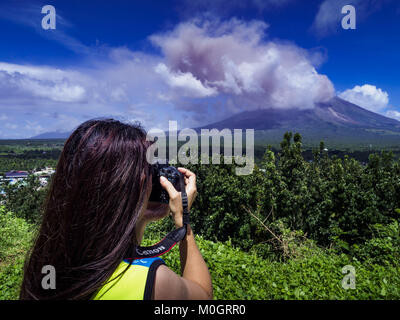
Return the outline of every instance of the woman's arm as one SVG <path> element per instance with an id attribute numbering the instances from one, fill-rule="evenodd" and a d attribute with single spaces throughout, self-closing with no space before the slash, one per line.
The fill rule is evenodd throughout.
<path id="1" fill-rule="evenodd" d="M 197 246 L 192 229 L 188 225 L 186 237 L 180 243 L 180 257 L 182 278 L 167 267 L 163 265 L 157 269 L 154 284 L 153 295 L 153 299 L 212 299 L 213 295 L 211 277 L 206 264 Z M 167 179 L 160 179 L 161 185 L 168 191 L 170 198 L 170 206 L 177 229 L 182 226 L 182 216 L 183 212 L 181 195 Z M 188 196 L 189 210 L 196 196 L 196 178 L 195 174 L 188 170 L 180 167 L 179 171 L 183 173 L 185 177 L 186 191 Z"/>

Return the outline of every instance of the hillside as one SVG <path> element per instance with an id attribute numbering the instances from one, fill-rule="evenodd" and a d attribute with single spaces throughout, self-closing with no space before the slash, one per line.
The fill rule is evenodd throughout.
<path id="1" fill-rule="evenodd" d="M 232 116 L 224 120 L 200 127 L 195 129 L 199 132 L 201 128 L 209 129 L 214 128 L 221 130 L 225 128 L 234 129 L 254 128 L 256 132 L 256 143 L 270 143 L 279 142 L 285 131 L 301 132 L 305 144 L 316 144 L 323 140 L 327 145 L 338 144 L 368 147 L 376 147 L 376 145 L 388 147 L 400 147 L 400 122 L 394 119 L 388 118 L 360 107 L 337 97 L 328 102 L 318 104 L 312 109 L 281 109 L 269 108 L 243 112 Z"/>

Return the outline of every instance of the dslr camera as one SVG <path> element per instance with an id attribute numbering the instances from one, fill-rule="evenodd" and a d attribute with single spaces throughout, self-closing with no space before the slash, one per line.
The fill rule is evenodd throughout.
<path id="1" fill-rule="evenodd" d="M 182 173 L 178 171 L 176 167 L 171 166 L 168 164 L 162 164 L 158 163 L 153 164 L 151 168 L 152 174 L 152 191 L 150 196 L 149 201 L 161 203 L 169 203 L 169 196 L 167 191 L 161 186 L 160 181 L 160 177 L 163 176 L 169 180 L 177 191 L 180 192 L 183 185 L 184 189 L 184 177 Z"/>

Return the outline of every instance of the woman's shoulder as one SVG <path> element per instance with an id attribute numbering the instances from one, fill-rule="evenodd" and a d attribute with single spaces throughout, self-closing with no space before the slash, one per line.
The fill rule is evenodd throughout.
<path id="1" fill-rule="evenodd" d="M 154 281 L 158 267 L 165 264 L 163 259 L 157 257 L 155 258 L 133 259 L 124 259 L 118 266 L 108 281 L 95 295 L 93 299 L 112 300 L 116 299 L 121 300 L 143 300 L 151 299 L 153 293 Z"/>
<path id="2" fill-rule="evenodd" d="M 155 274 L 154 286 L 153 291 L 152 299 L 157 300 L 162 300 L 173 299 L 171 300 L 187 299 L 188 292 L 187 291 L 187 287 L 184 279 L 178 275 L 172 270 L 165 265 L 161 265 L 157 270 Z"/>
<path id="3" fill-rule="evenodd" d="M 157 300 L 171 300 L 202 299 L 209 299 L 213 297 L 208 296 L 206 292 L 197 281 L 197 279 L 189 279 L 182 277 L 177 274 L 172 270 L 165 265 L 160 265 L 155 274 L 154 285 L 152 299 Z"/>

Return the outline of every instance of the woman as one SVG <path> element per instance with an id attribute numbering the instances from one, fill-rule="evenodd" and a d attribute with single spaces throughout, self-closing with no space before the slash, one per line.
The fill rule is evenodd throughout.
<path id="1" fill-rule="evenodd" d="M 150 221 L 159 220 L 171 212 L 177 228 L 182 226 L 182 204 L 181 195 L 167 179 L 160 179 L 161 186 L 168 192 L 170 198 L 169 205 L 156 204 L 148 201 L 152 187 L 151 166 L 146 160 L 146 151 L 149 145 L 145 131 L 138 125 L 129 125 L 111 119 L 107 120 L 91 120 L 82 124 L 74 131 L 65 144 L 54 175 L 39 232 L 32 250 L 26 262 L 20 295 L 22 299 L 212 299 L 212 285 L 208 269 L 196 245 L 192 229 L 188 226 L 186 237 L 180 242 L 180 252 L 182 277 L 178 276 L 158 258 L 138 261 L 129 259 L 133 248 L 139 246 L 146 226 Z M 190 209 L 196 195 L 196 179 L 195 174 L 183 168 L 178 169 L 185 177 L 186 190 Z M 47 289 L 42 284 L 46 275 L 42 273 L 42 268 L 48 265 L 53 266 L 56 273 L 55 289 Z M 142 276 L 145 266 L 147 276 Z"/>

